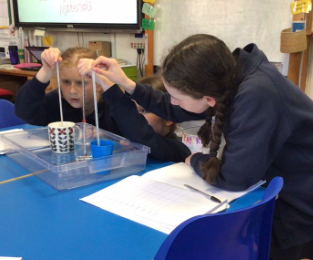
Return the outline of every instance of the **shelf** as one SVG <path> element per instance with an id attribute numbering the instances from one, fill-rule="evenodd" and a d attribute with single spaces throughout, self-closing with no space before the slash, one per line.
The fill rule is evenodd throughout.
<path id="1" fill-rule="evenodd" d="M 306 25 L 307 45 L 307 49 L 302 52 L 294 53 L 290 53 L 289 61 L 288 74 L 287 78 L 293 82 L 295 84 L 305 93 L 306 83 L 307 71 L 309 55 L 310 46 L 312 34 L 312 11 L 311 11 L 307 14 L 302 13 L 293 16 L 293 21 L 302 21 L 306 20 Z"/>

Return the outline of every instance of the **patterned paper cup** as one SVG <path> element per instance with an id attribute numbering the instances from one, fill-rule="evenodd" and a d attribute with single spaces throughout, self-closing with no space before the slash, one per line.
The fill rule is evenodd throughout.
<path id="1" fill-rule="evenodd" d="M 50 146 L 52 151 L 56 153 L 68 153 L 74 151 L 74 128 L 75 124 L 74 122 L 70 122 L 64 121 L 62 126 L 62 122 L 54 122 L 49 124 L 48 127 L 48 131 Z"/>

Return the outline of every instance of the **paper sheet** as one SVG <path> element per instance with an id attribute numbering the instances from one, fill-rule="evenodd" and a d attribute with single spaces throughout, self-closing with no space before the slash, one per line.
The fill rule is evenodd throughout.
<path id="1" fill-rule="evenodd" d="M 196 174 L 191 166 L 189 166 L 184 163 L 177 163 L 163 168 L 148 172 L 142 176 L 148 177 L 150 179 L 162 182 L 171 184 L 188 190 L 188 188 L 184 187 L 184 184 L 187 184 L 218 198 L 222 201 L 227 199 L 229 203 L 234 200 L 255 189 L 261 185 L 265 183 L 265 181 L 260 181 L 246 190 L 237 192 L 228 191 L 217 188 L 209 184 Z"/>
<path id="2" fill-rule="evenodd" d="M 0 0 L 0 27 L 7 26 L 9 26 L 9 18 L 7 0 Z"/>
<path id="3" fill-rule="evenodd" d="M 221 211 L 228 207 L 228 202 L 238 198 L 258 186 L 263 182 L 258 183 L 251 188 L 241 192 L 230 192 L 216 188 L 208 184 L 195 173 L 192 168 L 183 163 L 178 163 L 149 172 L 140 177 L 133 175 L 109 187 L 81 199 L 83 201 L 100 208 L 168 234 L 184 221 L 194 216 Z M 220 199 L 223 203 L 216 203 L 199 193 L 191 191 L 182 185 L 188 184 Z"/>
<path id="4" fill-rule="evenodd" d="M 145 225 L 165 233 L 169 233 L 179 224 L 193 216 L 207 213 L 214 209 L 219 204 L 212 201 L 197 193 L 192 192 L 160 182 L 154 181 L 146 178 L 133 175 L 109 187 L 82 199 L 81 200 L 103 209 Z"/>
<path id="5" fill-rule="evenodd" d="M 14 130 L 0 131 L 0 155 L 1 155 L 5 154 L 8 149 L 9 149 L 11 148 L 7 146 L 7 145 L 2 142 L 1 137 L 2 134 L 17 132 L 20 132 L 24 130 L 21 129 L 12 129 Z"/>
<path id="6" fill-rule="evenodd" d="M 4 257 L 0 256 L 0 260 L 22 260 L 22 257 Z"/>
<path id="7" fill-rule="evenodd" d="M 49 141 L 34 135 L 33 135 L 20 134 L 13 137 L 14 136 L 11 137 L 15 143 L 20 145 L 24 148 L 26 148 L 30 150 L 34 150 L 35 149 L 50 146 Z M 1 135 L 4 134 L 18 132 L 25 133 L 27 132 L 21 129 L 13 129 L 15 130 L 1 131 L 0 132 L 0 155 L 4 155 L 12 150 L 12 147 L 1 140 Z"/>

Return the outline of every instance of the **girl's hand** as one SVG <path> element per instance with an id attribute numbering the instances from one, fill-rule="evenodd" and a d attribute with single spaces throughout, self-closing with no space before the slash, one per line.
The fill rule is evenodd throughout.
<path id="1" fill-rule="evenodd" d="M 56 63 L 62 61 L 62 59 L 60 56 L 60 50 L 56 48 L 51 48 L 44 50 L 45 51 L 41 54 L 41 58 L 43 66 L 41 68 L 36 75 L 36 78 L 40 81 L 44 83 L 47 83 L 52 77 L 56 71 Z"/>
<path id="2" fill-rule="evenodd" d="M 192 156 L 194 155 L 192 154 L 185 159 L 185 163 L 190 166 L 192 166 L 190 164 Z"/>
<path id="3" fill-rule="evenodd" d="M 82 58 L 84 59 L 80 59 L 78 63 L 78 70 L 81 75 L 85 77 L 85 76 L 92 77 L 92 69 L 91 69 L 94 62 L 94 60 L 92 59 Z M 114 83 L 110 81 L 110 80 L 103 76 L 98 74 L 99 73 L 95 73 L 95 77 L 97 85 L 98 84 L 100 84 L 104 91 L 105 91 L 109 88 L 114 85 Z"/>
<path id="4" fill-rule="evenodd" d="M 129 94 L 133 94 L 136 84 L 136 83 L 128 78 L 115 59 L 108 58 L 101 56 L 95 60 L 95 61 L 92 66 L 92 70 L 93 70 L 97 73 L 104 76 L 110 80 L 111 81 L 119 85 L 125 89 Z"/>
<path id="5" fill-rule="evenodd" d="M 92 75 L 92 70 L 91 70 L 93 62 L 95 61 L 92 59 L 90 59 L 84 58 L 79 60 L 78 65 L 77 67 L 79 72 L 82 76 L 87 76 L 87 74 L 90 78 Z"/>

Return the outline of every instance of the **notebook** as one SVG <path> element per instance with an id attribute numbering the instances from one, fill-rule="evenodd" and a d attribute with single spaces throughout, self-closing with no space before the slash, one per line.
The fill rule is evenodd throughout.
<path id="1" fill-rule="evenodd" d="M 37 71 L 42 67 L 42 64 L 41 55 L 44 50 L 50 48 L 48 47 L 40 47 L 28 46 L 26 47 L 25 47 L 29 52 L 31 56 L 35 58 L 36 62 L 37 63 L 24 63 L 15 65 L 14 67 L 17 68 L 24 70 L 28 70 Z"/>
<path id="2" fill-rule="evenodd" d="M 228 203 L 240 197 L 258 187 L 264 183 L 264 181 L 260 181 L 246 190 L 238 192 L 232 192 L 220 189 L 212 186 L 206 182 L 193 171 L 193 168 L 183 163 L 178 163 L 149 172 L 141 176 L 133 175 L 122 180 L 102 190 L 81 199 L 83 201 L 105 210 L 133 221 L 150 227 L 164 233 L 168 234 L 184 221 L 196 215 L 210 214 L 222 211 L 229 207 Z M 223 203 L 214 202 L 201 194 L 202 193 L 191 191 L 183 185 L 187 184 L 216 197 Z"/>

